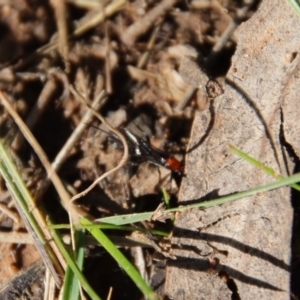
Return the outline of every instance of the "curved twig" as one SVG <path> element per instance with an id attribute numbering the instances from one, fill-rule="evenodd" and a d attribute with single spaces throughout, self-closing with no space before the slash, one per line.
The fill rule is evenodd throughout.
<path id="1" fill-rule="evenodd" d="M 104 117 L 103 117 L 88 104 L 87 103 L 84 97 L 72 86 L 70 86 L 70 90 L 73 95 L 86 104 L 94 115 L 95 116 L 104 124 L 108 127 L 108 129 L 114 133 L 119 137 L 123 144 L 124 150 L 123 156 L 121 160 L 118 165 L 114 168 L 105 173 L 95 180 L 87 189 L 76 195 L 71 198 L 71 202 L 72 202 L 84 196 L 96 186 L 99 182 L 119 169 L 124 165 L 128 158 L 128 146 L 126 141 L 124 137 L 120 132 L 120 131 L 114 128 L 106 121 Z"/>

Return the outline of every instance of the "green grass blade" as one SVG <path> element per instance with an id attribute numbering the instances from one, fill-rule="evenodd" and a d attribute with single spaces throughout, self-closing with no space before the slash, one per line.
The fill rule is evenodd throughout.
<path id="1" fill-rule="evenodd" d="M 147 229 L 135 226 L 136 227 L 131 226 L 117 225 L 113 224 L 97 223 L 97 221 L 96 221 L 90 225 L 85 225 L 77 226 L 77 228 L 93 229 L 94 228 L 105 229 L 116 230 L 131 231 L 135 231 L 157 235 L 166 237 L 169 236 L 169 233 L 164 231 Z M 68 224 L 60 224 L 52 225 L 52 224 L 47 226 L 52 229 L 70 229 L 70 225 Z"/>
<path id="2" fill-rule="evenodd" d="M 77 278 L 84 289 L 92 300 L 101 300 L 101 298 L 97 295 L 89 284 L 81 271 L 69 253 L 64 246 L 61 240 L 56 231 L 52 229 L 51 231 L 53 236 L 53 238 L 60 250 L 62 254 L 66 260 L 68 265 L 71 269 Z"/>
<path id="3" fill-rule="evenodd" d="M 128 260 L 122 253 L 108 238 L 100 229 L 96 228 L 92 229 L 88 229 L 94 237 L 106 250 L 115 260 L 122 268 L 133 281 L 147 299 L 158 299 L 158 298 L 150 287 L 146 283 L 141 276 L 137 270 Z M 86 219 L 82 217 L 81 222 L 82 225 L 92 225 L 92 223 Z"/>
<path id="4" fill-rule="evenodd" d="M 167 209 L 169 209 L 171 207 L 170 202 L 170 198 L 166 190 L 163 188 L 162 190 L 164 202 Z M 170 218 L 173 223 L 175 221 L 175 217 L 172 217 Z"/>
<path id="5" fill-rule="evenodd" d="M 170 198 L 165 188 L 162 188 L 163 199 L 165 204 L 166 208 L 170 208 Z"/>
<path id="6" fill-rule="evenodd" d="M 142 213 L 137 213 L 129 214 L 114 216 L 106 217 L 98 219 L 99 222 L 104 223 L 112 224 L 117 225 L 123 225 L 130 224 L 147 220 L 151 217 L 154 212 L 144 212 Z"/>
<path id="7" fill-rule="evenodd" d="M 35 219 L 31 213 L 29 209 L 30 204 L 34 208 L 34 202 L 30 194 L 21 178 L 20 174 L 18 172 L 0 140 L 0 171 L 9 189 L 13 195 L 19 206 L 22 210 L 23 213 L 26 217 L 32 228 L 39 239 L 43 243 L 47 242 L 46 241 L 42 232 Z"/>
<path id="8" fill-rule="evenodd" d="M 297 13 L 300 17 L 300 4 L 299 0 L 286 0 L 292 7 Z"/>
<path id="9" fill-rule="evenodd" d="M 61 278 L 57 275 L 62 273 L 62 269 L 60 264 L 53 250 L 50 245 L 46 239 L 43 231 L 36 219 L 33 213 L 33 209 L 35 206 L 35 202 L 32 197 L 23 181 L 12 160 L 8 154 L 0 139 L 0 172 L 5 181 L 7 186 L 16 202 L 16 205 L 25 225 L 27 229 L 32 235 L 35 241 L 37 249 L 42 257 L 44 262 L 50 270 L 58 287 L 61 285 Z M 44 218 L 42 223 L 45 224 Z M 40 215 L 41 218 L 45 217 Z"/>
<path id="10" fill-rule="evenodd" d="M 231 145 L 229 146 L 231 151 L 238 156 L 256 167 L 260 168 L 263 171 L 267 174 L 268 174 L 274 177 L 279 180 L 281 180 L 285 178 L 287 178 L 283 176 L 279 174 L 278 174 L 272 169 L 268 167 L 260 162 L 251 157 L 242 151 Z M 297 190 L 300 191 L 300 186 L 297 184 L 291 184 L 291 188 L 292 187 Z"/>
<path id="11" fill-rule="evenodd" d="M 220 205 L 229 202 L 234 201 L 260 193 L 265 192 L 293 184 L 300 181 L 300 173 L 298 173 L 293 175 L 266 185 L 260 186 L 252 189 L 216 199 L 184 206 L 165 210 L 166 213 L 171 212 L 180 212 L 188 209 L 195 208 L 205 208 L 217 205 Z M 154 212 L 142 212 L 144 213 L 123 215 L 107 217 L 99 219 L 100 222 L 119 225 L 124 225 L 130 223 L 145 221 L 150 219 Z"/>
<path id="12" fill-rule="evenodd" d="M 67 267 L 65 275 L 63 295 L 63 299 L 70 299 L 74 300 L 79 299 L 80 291 L 79 281 L 72 270 L 68 264 Z M 85 239 L 85 230 L 83 229 L 79 229 L 81 230 L 73 229 L 75 230 L 74 234 L 76 246 L 76 258 L 73 257 L 74 260 L 76 260 L 77 265 L 80 271 L 82 272 L 83 268 L 84 257 Z"/>

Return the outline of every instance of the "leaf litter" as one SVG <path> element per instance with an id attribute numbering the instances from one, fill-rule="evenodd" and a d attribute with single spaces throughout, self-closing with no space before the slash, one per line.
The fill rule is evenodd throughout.
<path id="1" fill-rule="evenodd" d="M 104 3 L 90 1 L 66 1 L 65 6 L 53 1 L 11 1 L 0 8 L 3 36 L 0 42 L 0 89 L 9 96 L 17 112 L 21 115 L 40 143 L 52 162 L 88 110 L 88 106 L 78 101 L 70 91 L 70 84 L 91 104 L 104 89 L 108 95 L 99 104 L 98 110 L 114 128 L 127 128 L 150 145 L 173 157 L 184 165 L 185 156 L 192 124 L 195 116 L 209 108 L 211 101 L 221 94 L 224 77 L 230 65 L 230 59 L 236 47 L 234 34 L 226 34 L 226 29 L 233 24 L 237 25 L 250 18 L 258 7 L 259 1 L 194 1 L 188 2 L 171 0 L 157 1 L 111 1 Z M 162 189 L 165 188 L 176 201 L 181 180 L 167 168 L 155 165 L 145 158 L 137 161 L 129 158 L 125 166 L 103 180 L 88 194 L 76 202 L 96 218 L 122 213 L 155 210 L 162 201 Z M 95 119 L 91 119 L 76 140 L 75 144 L 57 163 L 57 170 L 64 182 L 77 192 L 84 190 L 98 177 L 115 167 L 122 158 L 122 151 L 111 141 L 109 129 Z M 33 195 L 37 195 L 56 222 L 67 223 L 65 215 L 51 186 L 41 193 L 39 189 L 47 179 L 41 164 L 25 140 L 20 135 L 6 111 L 1 104 L 0 109 L 0 134 L 12 151 L 25 182 L 35 181 L 29 186 Z M 107 258 L 107 254 L 95 255 L 87 258 L 86 275 L 102 297 L 106 295 L 109 286 L 114 286 L 113 299 L 139 299 L 139 293 L 119 269 L 110 275 L 101 270 L 95 275 L 97 269 Z M 154 250 L 145 250 L 144 254 L 150 262 Z M 121 279 L 130 285 L 124 289 L 117 287 Z M 146 225 L 151 228 L 161 227 L 157 221 Z M 118 269 L 111 260 L 107 269 Z M 126 247 L 125 252 L 129 257 L 134 254 Z M 97 248 L 90 247 L 90 253 L 97 253 Z M 103 280 L 103 286 L 97 286 L 97 280 Z M 156 277 L 157 268 L 149 277 Z M 24 256 L 19 265 L 26 261 Z M 1 182 L 4 192 L 6 186 Z M 161 286 L 158 291 L 164 293 Z"/>

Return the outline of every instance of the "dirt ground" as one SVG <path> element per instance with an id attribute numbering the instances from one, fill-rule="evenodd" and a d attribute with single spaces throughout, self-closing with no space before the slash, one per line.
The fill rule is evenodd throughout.
<path id="1" fill-rule="evenodd" d="M 197 161 L 192 161 L 192 149 L 204 134 L 197 120 L 204 123 L 209 119 L 205 113 L 212 112 L 212 103 L 226 92 L 226 75 L 240 76 L 238 68 L 233 72 L 234 56 L 239 46 L 244 45 L 245 58 L 249 53 L 238 30 L 255 15 L 262 1 L 217 0 L 179 1 L 174 0 L 152 1 L 137 0 L 87 1 L 70 0 L 66 1 L 11 0 L 0 2 L 0 89 L 8 98 L 14 109 L 24 120 L 46 153 L 70 193 L 76 194 L 84 190 L 97 178 L 117 165 L 122 158 L 124 148 L 118 137 L 95 117 L 85 117 L 91 105 L 115 128 L 128 128 L 139 143 L 127 137 L 129 157 L 124 166 L 103 180 L 90 192 L 76 202 L 96 219 L 112 215 L 155 210 L 162 201 L 162 188 L 168 192 L 173 206 L 186 197 L 208 199 L 242 190 L 242 185 L 234 191 L 215 187 L 207 190 L 200 196 L 187 191 L 190 176 L 199 177 Z M 11 153 L 31 193 L 45 209 L 55 224 L 68 223 L 68 217 L 53 186 L 48 184 L 44 167 L 0 101 L 0 136 Z M 0 180 L 1 230 L 4 234 L 1 241 L 0 283 L 8 285 L 13 276 L 41 258 L 27 233 L 3 179 Z M 107 253 L 98 246 L 88 245 L 84 270 L 87 280 L 102 298 L 107 298 L 109 287 L 113 288 L 112 299 L 141 299 L 142 295 L 132 282 Z M 171 276 L 181 276 L 173 272 L 172 266 L 166 271 L 167 260 L 153 248 L 144 248 L 143 252 L 148 280 L 163 299 L 188 299 L 186 292 L 170 293 Z M 300 297 L 299 281 L 299 196 L 293 191 L 292 196 L 294 219 L 287 213 L 293 235 L 287 252 L 291 250 L 291 262 L 286 262 L 291 272 L 291 286 L 285 286 L 286 290 L 292 289 L 283 299 Z M 226 286 L 223 299 L 246 299 L 237 288 L 230 271 L 212 271 L 213 260 L 205 272 L 216 275 L 211 281 L 222 279 Z M 299 167 L 298 154 L 286 137 L 278 143 L 288 149 L 287 165 L 293 174 Z M 233 210 L 229 217 L 223 212 L 212 221 L 202 224 L 203 230 L 214 224 L 230 221 L 231 216 L 241 216 L 240 211 Z M 147 227 L 172 231 L 172 223 L 148 222 Z M 127 246 L 122 250 L 135 263 L 138 255 L 136 249 Z M 79 127 L 83 129 L 74 136 L 74 142 L 68 150 L 61 151 L 71 135 Z M 297 60 L 299 55 L 294 51 L 289 61 Z M 85 102 L 79 100 L 72 87 L 82 96 Z M 7 235 L 15 236 L 15 240 L 7 242 Z M 236 183 L 245 182 L 249 178 L 241 177 Z M 272 164 L 272 159 L 263 158 L 263 162 Z M 232 135 L 239 130 L 233 126 L 231 130 Z M 254 282 L 260 288 L 273 289 Z M 251 51 L 261 51 L 257 44 Z M 254 28 L 245 38 L 257 32 Z M 197 294 L 194 299 L 206 299 Z M 230 110 L 238 110 L 238 104 Z M 225 177 L 231 179 L 230 171 Z M 145 141 L 145 149 L 140 146 Z"/>

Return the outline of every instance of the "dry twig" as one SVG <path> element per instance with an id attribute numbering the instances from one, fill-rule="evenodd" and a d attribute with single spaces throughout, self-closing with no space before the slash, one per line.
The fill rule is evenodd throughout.
<path id="1" fill-rule="evenodd" d="M 154 8 L 145 15 L 144 17 L 128 27 L 122 36 L 122 40 L 124 44 L 125 44 L 129 47 L 133 46 L 137 38 L 149 30 L 157 20 L 158 18 L 162 16 L 176 4 L 177 0 L 165 0 L 160 3 Z"/>

